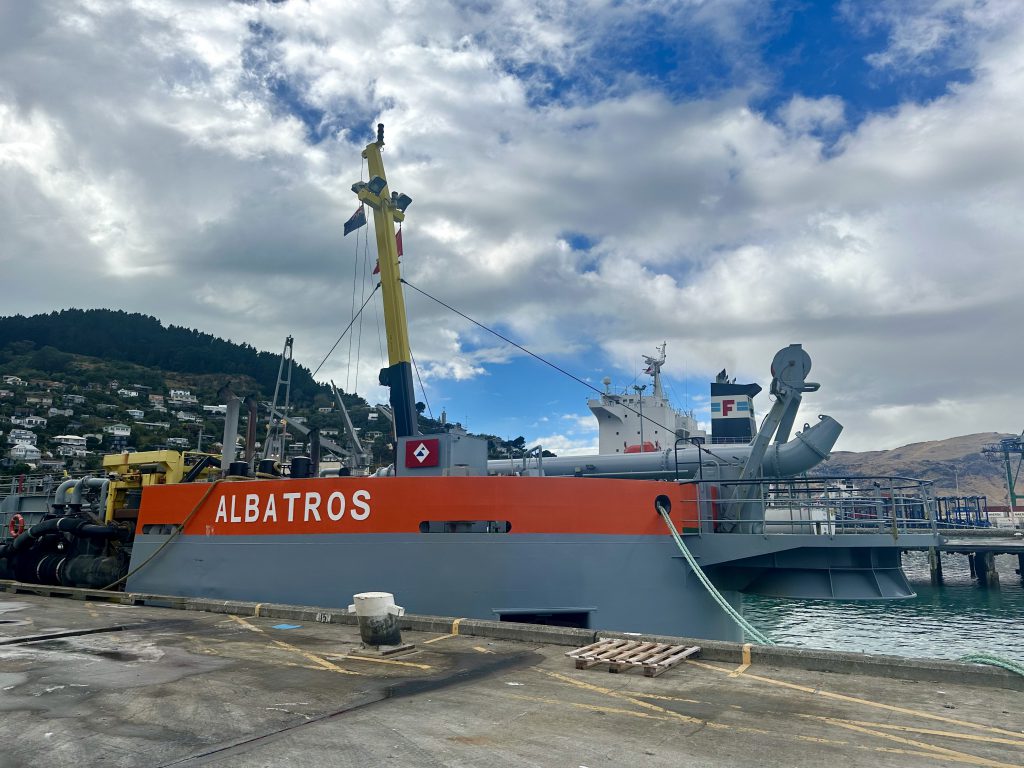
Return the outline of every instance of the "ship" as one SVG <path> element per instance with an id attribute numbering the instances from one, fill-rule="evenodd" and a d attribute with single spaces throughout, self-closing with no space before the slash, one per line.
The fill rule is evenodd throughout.
<path id="1" fill-rule="evenodd" d="M 803 474 L 827 458 L 843 427 L 827 415 L 793 433 L 802 399 L 820 386 L 808 380 L 812 359 L 799 343 L 783 347 L 770 363 L 773 405 L 751 438 L 717 446 L 667 413 L 640 413 L 641 401 L 618 400 L 614 405 L 638 425 L 621 450 L 585 456 L 544 457 L 543 452 L 506 460 L 488 460 L 486 441 L 458 430 L 421 435 L 414 401 L 410 350 L 395 227 L 404 220 L 411 197 L 390 191 L 383 163 L 383 126 L 363 151 L 370 177 L 351 186 L 360 204 L 373 211 L 389 362 L 379 377 L 388 389 L 395 439 L 393 464 L 374 473 L 318 476 L 315 457 L 298 457 L 281 469 L 256 459 L 252 418 L 243 454 L 235 453 L 241 400 L 228 390 L 221 456 L 166 450 L 106 456 L 103 475 L 67 480 L 46 492 L 11 494 L 0 505 L 0 578 L 157 594 L 337 607 L 364 591 L 391 591 L 409 612 L 740 641 L 744 632 L 722 605 L 741 613 L 743 594 L 830 599 L 901 599 L 914 594 L 900 567 L 900 547 L 935 541 L 934 515 L 925 485 L 879 489 L 872 517 L 846 515 L 840 503 L 822 507 L 820 482 Z M 651 365 L 660 373 L 661 353 Z"/>
<path id="2" fill-rule="evenodd" d="M 635 384 L 620 392 L 612 392 L 612 378 L 605 376 L 602 382 L 605 389 L 598 397 L 587 400 L 588 407 L 597 420 L 599 437 L 598 453 L 603 454 L 648 452 L 661 449 L 664 443 L 683 441 L 705 441 L 707 434 L 700 427 L 693 410 L 676 410 L 665 395 L 661 371 L 666 361 L 667 342 L 663 342 L 654 356 L 644 356 L 644 374 L 651 377 L 651 395 L 645 394 L 648 384 Z"/>

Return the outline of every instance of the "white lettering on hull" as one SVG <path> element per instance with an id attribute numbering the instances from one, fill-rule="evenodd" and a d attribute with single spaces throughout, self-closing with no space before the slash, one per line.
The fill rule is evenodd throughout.
<path id="1" fill-rule="evenodd" d="M 371 495 L 369 490 L 355 490 L 351 496 L 351 505 L 347 504 L 346 494 L 333 490 L 324 501 L 321 494 L 313 491 L 304 492 L 271 493 L 265 496 L 255 493 L 240 495 L 223 495 L 218 501 L 214 522 L 219 523 L 253 524 L 278 522 L 278 506 L 288 509 L 284 519 L 286 523 L 303 522 L 323 522 L 322 512 L 329 522 L 339 522 L 347 515 L 354 521 L 365 521 L 371 513 Z M 302 518 L 297 520 L 297 513 L 301 509 Z"/>

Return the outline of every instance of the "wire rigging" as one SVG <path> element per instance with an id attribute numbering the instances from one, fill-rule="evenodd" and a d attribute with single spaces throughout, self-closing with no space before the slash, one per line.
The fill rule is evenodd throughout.
<path id="1" fill-rule="evenodd" d="M 352 291 L 350 311 L 354 316 L 356 301 L 357 280 L 359 261 L 359 245 L 360 239 L 363 235 L 362 228 L 357 228 L 356 234 L 353 264 Z M 352 361 L 352 338 L 350 337 L 349 341 L 348 358 L 348 362 L 346 370 L 346 391 L 352 391 L 350 385 L 351 381 Z M 363 181 L 365 165 L 365 157 L 360 164 L 360 181 Z M 368 243 L 368 235 L 365 237 Z"/>
<path id="2" fill-rule="evenodd" d="M 402 278 L 401 282 L 426 297 L 477 326 L 518 349 L 542 363 L 550 367 L 587 388 L 599 394 L 604 394 L 601 390 L 588 382 L 567 371 L 556 364 L 544 358 L 505 336 L 496 330 L 489 327 L 423 290 Z M 625 408 L 648 422 L 665 430 L 671 434 L 675 434 L 675 430 L 644 415 L 639 411 L 624 403 L 619 403 Z M 700 445 L 694 445 L 707 454 L 714 455 L 709 450 Z"/>
<path id="3" fill-rule="evenodd" d="M 434 419 L 432 411 L 420 373 L 416 360 L 414 355 L 410 352 L 414 369 L 416 373 L 424 403 L 431 419 Z"/>
<path id="4" fill-rule="evenodd" d="M 360 313 L 357 335 L 355 379 L 353 383 L 354 390 L 358 390 L 359 371 L 361 359 L 361 347 L 363 320 Z M 360 282 L 361 297 L 364 295 L 368 277 L 367 274 L 368 268 L 367 264 L 369 257 L 368 245 L 369 237 L 368 232 L 364 240 L 364 250 L 362 268 L 362 276 Z"/>
<path id="5" fill-rule="evenodd" d="M 358 311 L 353 317 L 334 344 L 311 375 L 315 377 L 345 336 L 355 323 L 379 287 L 378 283 L 367 297 Z"/>

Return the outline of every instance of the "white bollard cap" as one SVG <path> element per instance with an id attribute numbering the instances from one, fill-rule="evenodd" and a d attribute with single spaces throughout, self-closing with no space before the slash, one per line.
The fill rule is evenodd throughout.
<path id="1" fill-rule="evenodd" d="M 390 614 L 400 616 L 404 614 L 404 609 L 395 605 L 394 594 L 385 592 L 366 592 L 353 595 L 354 603 L 349 606 L 349 613 L 353 612 L 360 616 L 382 616 Z"/>

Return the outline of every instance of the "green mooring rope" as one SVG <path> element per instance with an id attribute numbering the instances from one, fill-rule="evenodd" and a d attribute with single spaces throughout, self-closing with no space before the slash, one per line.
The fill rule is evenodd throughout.
<path id="1" fill-rule="evenodd" d="M 989 665 L 999 667 L 1022 676 L 1024 676 L 1024 664 L 1011 660 L 985 653 L 972 653 L 959 658 L 958 661 Z"/>
<path id="2" fill-rule="evenodd" d="M 679 534 L 671 520 L 667 511 L 662 505 L 658 504 L 656 508 L 664 520 L 677 546 L 698 579 L 718 605 L 726 612 L 750 639 L 761 645 L 775 645 L 774 641 L 759 631 L 748 622 L 733 608 L 712 583 L 703 571 Z"/>

